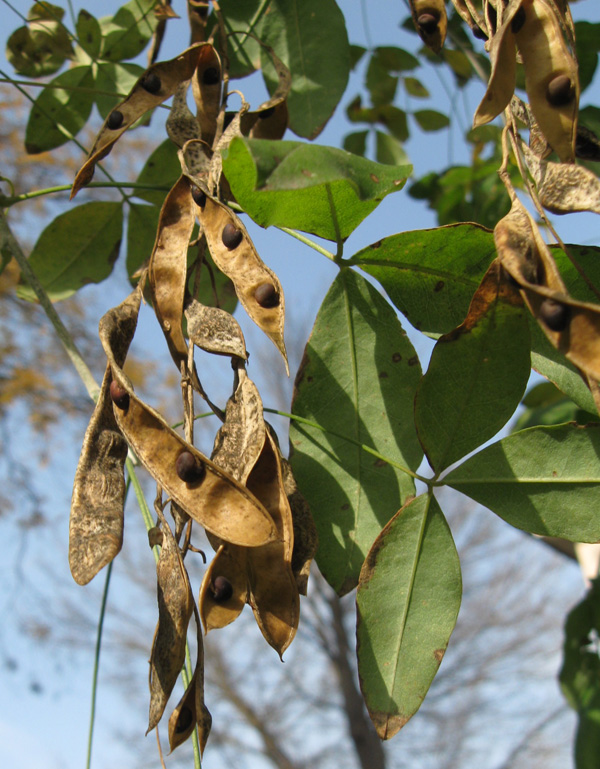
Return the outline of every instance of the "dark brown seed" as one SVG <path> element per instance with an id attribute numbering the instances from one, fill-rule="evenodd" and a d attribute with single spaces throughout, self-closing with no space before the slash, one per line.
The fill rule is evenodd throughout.
<path id="1" fill-rule="evenodd" d="M 579 124 L 577 128 L 575 155 L 579 158 L 596 162 L 600 162 L 600 141 L 593 131 Z"/>
<path id="2" fill-rule="evenodd" d="M 515 14 L 511 22 L 511 30 L 513 34 L 517 34 L 522 28 L 526 20 L 526 13 L 524 7 L 520 7 L 518 11 Z"/>
<path id="3" fill-rule="evenodd" d="M 156 94 L 160 91 L 161 87 L 161 80 L 156 74 L 150 73 L 142 80 L 141 84 L 144 89 L 151 94 Z"/>
<path id="4" fill-rule="evenodd" d="M 570 307 L 550 298 L 546 298 L 540 306 L 539 313 L 541 320 L 552 330 L 558 332 L 565 330 L 568 325 L 570 318 Z"/>
<path id="5" fill-rule="evenodd" d="M 259 119 L 263 120 L 268 118 L 272 116 L 273 115 L 275 111 L 275 107 L 271 107 L 266 109 L 259 112 L 258 115 Z"/>
<path id="6" fill-rule="evenodd" d="M 206 85 L 214 85 L 220 82 L 220 74 L 217 68 L 213 67 L 209 67 L 202 73 L 202 82 Z"/>
<path id="7" fill-rule="evenodd" d="M 568 76 L 563 74 L 555 77 L 548 83 L 546 91 L 546 97 L 548 102 L 553 106 L 565 106 L 572 102 L 575 95 L 575 90 L 571 80 Z"/>
<path id="8" fill-rule="evenodd" d="M 484 30 L 483 30 L 478 26 L 474 26 L 472 29 L 473 35 L 477 38 L 482 40 L 486 40 L 489 38 L 488 37 Z"/>
<path id="9" fill-rule="evenodd" d="M 242 231 L 238 229 L 231 223 L 227 223 L 223 229 L 222 234 L 222 242 L 230 251 L 238 247 L 242 241 L 243 237 Z"/>
<path id="10" fill-rule="evenodd" d="M 417 25 L 420 31 L 424 33 L 429 35 L 434 34 L 437 29 L 438 25 L 438 19 L 434 14 L 430 13 L 422 13 L 417 19 Z"/>
<path id="11" fill-rule="evenodd" d="M 175 466 L 176 472 L 179 478 L 186 483 L 191 484 L 200 482 L 203 478 L 205 474 L 205 470 L 204 466 L 191 452 L 184 450 L 178 455 Z"/>
<path id="12" fill-rule="evenodd" d="M 233 588 L 231 582 L 225 577 L 221 576 L 217 576 L 213 581 L 211 586 L 212 590 L 213 598 L 217 603 L 223 603 L 229 600 L 233 594 Z"/>
<path id="13" fill-rule="evenodd" d="M 124 117 L 122 113 L 118 110 L 114 110 L 109 116 L 107 122 L 107 127 L 112 130 L 116 130 L 121 127 L 123 123 Z"/>
<path id="14" fill-rule="evenodd" d="M 207 197 L 203 190 L 196 186 L 191 186 L 191 194 L 193 199 L 196 204 L 202 208 L 205 206 Z"/>
<path id="15" fill-rule="evenodd" d="M 275 287 L 272 283 L 266 282 L 259 285 L 254 292 L 254 297 L 259 305 L 264 308 L 272 308 L 277 306 L 280 301 L 279 295 Z"/>
<path id="16" fill-rule="evenodd" d="M 180 711 L 179 716 L 177 720 L 175 729 L 175 733 L 180 734 L 184 732 L 191 726 L 193 718 L 192 712 L 190 708 L 185 705 Z"/>
<path id="17" fill-rule="evenodd" d="M 109 393 L 112 401 L 120 410 L 127 410 L 129 403 L 129 395 L 127 391 L 119 385 L 116 380 L 112 380 L 109 389 Z"/>

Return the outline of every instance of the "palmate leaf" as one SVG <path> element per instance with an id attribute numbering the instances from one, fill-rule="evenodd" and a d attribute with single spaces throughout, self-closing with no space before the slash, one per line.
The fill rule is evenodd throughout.
<path id="1" fill-rule="evenodd" d="M 597 542 L 600 538 L 600 424 L 596 423 L 583 427 L 571 423 L 552 427 L 535 427 L 518 432 L 491 445 L 468 459 L 444 477 L 444 483 L 465 494 L 485 506 L 515 527 L 538 535 L 558 537 L 577 542 Z"/>
<path id="2" fill-rule="evenodd" d="M 415 435 L 412 416 L 414 395 L 420 376 L 420 366 L 414 350 L 392 309 L 371 284 L 355 272 L 344 269 L 333 283 L 319 311 L 296 381 L 293 414 L 319 424 L 326 432 L 292 420 L 290 429 L 291 463 L 299 487 L 307 498 L 319 535 L 318 564 L 326 579 L 341 595 L 356 586 L 364 558 L 376 536 L 406 498 L 414 492 L 414 482 L 408 474 L 362 449 L 361 443 L 415 472 L 422 458 L 422 450 Z"/>
<path id="3" fill-rule="evenodd" d="M 373 211 L 386 194 L 402 189 L 412 169 L 409 165 L 395 166 L 383 165 L 335 148 L 288 141 L 251 140 L 235 138 L 224 154 L 223 168 L 237 201 L 258 225 L 265 227 L 273 225 L 294 228 L 334 241 L 347 238 L 366 216 Z"/>
<path id="4" fill-rule="evenodd" d="M 410 719 L 419 708 L 440 665 L 457 618 L 461 600 L 461 577 L 459 559 L 447 522 L 434 497 L 422 495 L 406 504 L 393 518 L 377 538 L 368 555 L 361 573 L 357 596 L 357 648 L 360 683 L 368 710 L 381 739 L 390 739 Z"/>

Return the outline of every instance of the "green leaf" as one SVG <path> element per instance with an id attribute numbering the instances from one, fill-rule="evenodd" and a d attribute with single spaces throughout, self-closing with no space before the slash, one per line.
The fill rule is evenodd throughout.
<path id="1" fill-rule="evenodd" d="M 87 11 L 82 9 L 79 13 L 77 21 L 76 30 L 79 44 L 88 55 L 94 59 L 99 56 L 102 40 L 102 31 L 98 20 L 91 14 Z"/>
<path id="2" fill-rule="evenodd" d="M 432 496 L 422 495 L 405 505 L 382 531 L 368 555 L 361 573 L 357 596 L 357 644 L 358 668 L 361 687 L 370 716 L 381 739 L 388 739 L 394 736 L 418 710 L 437 672 L 456 622 L 461 600 L 461 577 L 459 560 L 449 527 L 439 506 Z"/>
<path id="3" fill-rule="evenodd" d="M 8 39 L 6 47 L 6 57 L 18 74 L 30 77 L 40 77 L 52 74 L 58 70 L 73 53 L 68 32 L 61 22 L 64 10 L 49 4 L 46 10 L 42 4 L 38 3 L 33 6 L 28 15 L 29 24 L 15 30 Z"/>
<path id="4" fill-rule="evenodd" d="M 410 166 L 384 166 L 336 148 L 286 141 L 248 140 L 237 137 L 223 153 L 223 168 L 236 200 L 255 222 L 264 227 L 275 225 L 298 229 L 334 241 L 347 238 L 366 216 L 373 211 L 386 195 L 402 188 L 411 170 Z"/>
<path id="5" fill-rule="evenodd" d="M 507 303 L 497 294 L 497 286 L 489 286 L 489 291 L 485 298 L 479 290 L 473 303 L 484 303 L 488 305 L 481 316 L 473 319 L 469 316 L 466 322 L 454 331 L 441 337 L 434 348 L 428 369 L 421 382 L 415 398 L 415 423 L 419 437 L 433 469 L 438 472 L 446 468 L 493 437 L 511 417 L 523 396 L 530 374 L 530 357 L 529 332 L 525 307 Z"/>
<path id="6" fill-rule="evenodd" d="M 556 425 L 571 421 L 575 421 L 582 425 L 594 421 L 598 421 L 598 415 L 583 411 L 570 399 L 564 396 L 562 392 L 549 380 L 538 384 L 528 391 L 522 402 L 523 409 L 513 426 L 513 431 L 520 430 L 540 425 Z"/>
<path id="7" fill-rule="evenodd" d="M 403 77 L 403 84 L 408 94 L 417 98 L 427 98 L 430 94 L 427 88 L 417 78 L 411 77 Z"/>
<path id="8" fill-rule="evenodd" d="M 28 119 L 25 138 L 25 147 L 28 154 L 36 154 L 56 148 L 66 143 L 81 130 L 89 118 L 94 100 L 93 88 L 94 82 L 91 66 L 79 66 L 68 70 L 52 80 L 49 87 L 44 88 L 35 101 Z M 89 91 L 71 90 L 72 89 L 89 89 Z M 55 86 L 64 86 L 64 89 Z"/>
<path id="9" fill-rule="evenodd" d="M 372 104 L 376 107 L 391 104 L 394 100 L 396 93 L 399 78 L 390 74 L 382 60 L 375 52 L 370 59 L 366 75 L 366 80 L 365 84 L 369 92 Z"/>
<path id="10" fill-rule="evenodd" d="M 399 501 L 414 493 L 413 479 L 400 469 L 360 448 L 362 443 L 401 466 L 415 471 L 421 462 L 422 451 L 415 434 L 412 417 L 414 396 L 420 376 L 419 361 L 393 310 L 372 285 L 354 271 L 343 269 L 333 283 L 321 306 L 296 380 L 293 413 L 320 425 L 326 432 L 293 420 L 290 426 L 291 462 L 299 487 L 308 500 L 319 534 L 318 565 L 324 576 L 339 594 L 346 593 L 356 585 L 364 558 L 376 536 L 398 508 Z"/>
<path id="11" fill-rule="evenodd" d="M 437 131 L 447 127 L 450 123 L 448 116 L 435 110 L 428 109 L 413 112 L 413 116 L 423 130 L 429 132 Z"/>
<path id="12" fill-rule="evenodd" d="M 572 541 L 593 542 L 600 541 L 600 425 L 595 424 L 584 427 L 568 424 L 552 427 L 535 427 L 511 435 L 484 449 L 468 459 L 444 478 L 445 483 L 487 507 L 515 527 L 538 535 L 561 537 Z"/>
<path id="13" fill-rule="evenodd" d="M 600 658 L 594 646 L 595 641 L 600 633 L 600 578 L 591 581 L 591 585 L 586 595 L 568 614 L 565 624 L 565 638 L 563 648 L 563 664 L 559 676 L 561 688 L 569 705 L 578 712 L 584 712 L 591 709 L 600 710 Z"/>
<path id="14" fill-rule="evenodd" d="M 592 23 L 585 21 L 580 21 L 575 24 L 576 42 L 576 47 L 578 66 L 578 72 L 580 88 L 582 92 L 591 84 L 595 73 L 598 61 L 598 53 L 600 50 L 600 23 Z"/>
<path id="15" fill-rule="evenodd" d="M 409 159 L 401 142 L 392 135 L 378 131 L 376 131 L 376 158 L 378 162 L 396 166 L 407 163 Z"/>
<path id="16" fill-rule="evenodd" d="M 154 150 L 147 160 L 137 180 L 137 184 L 154 185 L 164 188 L 159 190 L 135 190 L 135 196 L 160 207 L 164 201 L 169 189 L 174 185 L 181 173 L 181 169 L 177 154 L 177 147 L 170 139 L 166 139 Z"/>
<path id="17" fill-rule="evenodd" d="M 54 219 L 41 233 L 29 258 L 30 263 L 38 278 L 52 301 L 66 299 L 87 283 L 99 283 L 109 276 L 118 255 L 122 234 L 122 204 L 113 202 L 91 202 L 71 209 Z M 32 301 L 36 295 L 28 285 L 21 284 L 16 291 L 20 298 Z"/>
<path id="18" fill-rule="evenodd" d="M 143 51 L 151 37 L 158 23 L 154 11 L 156 0 L 131 0 L 117 11 L 113 17 L 105 17 L 99 20 L 102 31 L 102 42 L 101 57 L 112 62 L 136 57 Z"/>
<path id="19" fill-rule="evenodd" d="M 365 47 L 353 44 L 350 44 L 350 64 L 351 70 L 354 70 L 364 55 L 367 51 Z"/>
<path id="20" fill-rule="evenodd" d="M 365 130 L 365 131 L 354 132 L 346 135 L 343 142 L 343 149 L 354 154 L 365 157 L 366 151 L 366 144 L 369 131 Z"/>
<path id="21" fill-rule="evenodd" d="M 347 107 L 347 115 L 350 121 L 355 123 L 358 122 L 379 123 L 383 125 L 398 139 L 403 142 L 407 140 L 409 136 L 406 113 L 402 110 L 392 105 L 382 105 L 377 107 L 367 108 L 362 108 L 360 97 L 358 97 Z"/>
<path id="22" fill-rule="evenodd" d="M 131 281 L 136 272 L 151 256 L 156 238 L 160 210 L 159 206 L 130 203 L 128 212 L 127 235 L 127 251 L 126 262 L 127 272 Z"/>
<path id="23" fill-rule="evenodd" d="M 96 90 L 104 92 L 95 94 L 95 101 L 101 117 L 105 119 L 114 108 L 130 91 L 135 83 L 144 71 L 142 67 L 136 64 L 124 63 L 100 62 L 97 67 L 95 83 Z"/>
<path id="24" fill-rule="evenodd" d="M 322 130 L 337 106 L 346 88 L 350 69 L 350 52 L 344 17 L 335 0 L 271 0 L 262 30 L 262 40 L 271 47 L 292 73 L 292 88 L 287 101 L 291 130 L 298 135 L 313 140 Z M 261 54 L 263 75 L 271 94 L 278 85 L 278 80 L 267 52 Z"/>
<path id="25" fill-rule="evenodd" d="M 262 25 L 266 4 L 260 0 L 222 0 L 219 4 L 224 20 L 227 36 L 227 53 L 229 60 L 229 73 L 231 78 L 242 78 L 261 68 L 261 45 L 254 37 L 262 38 Z M 220 44 L 216 14 L 209 15 L 207 30 L 209 35 L 217 28 L 215 45 L 221 54 Z M 244 35 L 247 31 L 253 35 Z M 251 25 L 252 20 L 256 22 Z"/>
<path id="26" fill-rule="evenodd" d="M 358 252 L 350 261 L 378 280 L 394 304 L 409 320 L 414 327 L 423 332 L 437 335 L 451 331 L 463 321 L 467 314 L 471 299 L 482 278 L 496 254 L 492 233 L 477 224 L 460 224 L 425 230 L 410 231 L 387 237 Z"/>

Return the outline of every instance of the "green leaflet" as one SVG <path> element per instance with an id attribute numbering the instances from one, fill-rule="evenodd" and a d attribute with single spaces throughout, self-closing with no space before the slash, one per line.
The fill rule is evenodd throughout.
<path id="1" fill-rule="evenodd" d="M 395 515 L 376 540 L 368 555 L 361 573 L 357 596 L 357 647 L 359 678 L 367 709 L 381 739 L 390 739 L 413 716 L 420 706 L 440 665 L 456 622 L 461 600 L 461 578 L 459 558 L 446 520 L 434 497 L 423 494 L 407 504 Z"/>
<path id="2" fill-rule="evenodd" d="M 102 32 L 98 20 L 91 14 L 87 11 L 82 9 L 79 13 L 76 25 L 76 30 L 78 41 L 82 49 L 92 58 L 97 58 L 100 51 L 102 39 Z"/>
<path id="3" fill-rule="evenodd" d="M 237 201 L 258 225 L 265 227 L 276 225 L 302 230 L 333 241 L 347 238 L 366 216 L 373 211 L 386 195 L 403 187 L 413 167 L 382 165 L 336 148 L 286 141 L 250 140 L 236 137 L 224 153 L 223 168 Z"/>
<path id="4" fill-rule="evenodd" d="M 49 3 L 37 3 L 30 8 L 27 17 L 27 26 L 20 27 L 11 34 L 6 44 L 6 57 L 17 73 L 30 77 L 40 77 L 52 74 L 62 66 L 67 58 L 72 58 L 73 52 L 68 32 L 62 23 L 64 9 Z"/>
<path id="5" fill-rule="evenodd" d="M 581 91 L 585 90 L 592 82 L 597 65 L 600 48 L 600 24 L 584 21 L 580 21 L 575 24 L 576 42 L 576 48 L 578 64 L 578 74 Z"/>
<path id="6" fill-rule="evenodd" d="M 261 46 L 256 37 L 262 39 L 262 21 L 267 6 L 260 0 L 222 0 L 219 4 L 224 18 L 225 28 L 228 35 L 228 43 L 227 54 L 229 58 L 229 73 L 231 78 L 242 78 L 261 68 Z M 210 35 L 217 26 L 215 14 L 210 14 L 208 22 L 207 31 Z M 218 33 L 215 39 L 215 45 L 222 56 Z M 258 12 L 262 5 L 262 13 Z M 246 32 L 253 34 L 245 36 Z M 257 22 L 251 25 L 251 21 Z"/>
<path id="7" fill-rule="evenodd" d="M 158 206 L 130 203 L 128 212 L 127 235 L 127 250 L 126 263 L 128 276 L 131 280 L 138 269 L 150 258 L 156 238 L 160 209 Z"/>
<path id="8" fill-rule="evenodd" d="M 496 295 L 491 301 L 484 314 L 473 322 L 467 321 L 455 331 L 441 337 L 434 348 L 428 369 L 421 382 L 415 400 L 415 422 L 418 434 L 432 467 L 438 472 L 446 468 L 493 437 L 510 418 L 519 404 L 527 384 L 530 372 L 529 332 L 525 307 L 509 304 Z"/>
<path id="9" fill-rule="evenodd" d="M 363 443 L 402 466 L 416 471 L 423 455 L 413 428 L 413 399 L 420 376 L 419 361 L 393 310 L 372 285 L 355 272 L 343 269 L 333 283 L 320 309 L 297 376 L 292 413 L 323 426 L 325 432 L 292 420 L 290 428 L 291 461 L 295 477 L 309 504 L 319 535 L 318 564 L 326 579 L 342 595 L 356 585 L 365 555 L 381 529 L 408 496 L 415 492 L 412 477 L 359 447 Z"/>
<path id="10" fill-rule="evenodd" d="M 122 234 L 122 204 L 113 202 L 91 202 L 72 208 L 52 221 L 41 233 L 29 258 L 32 267 L 51 300 L 58 301 L 66 298 L 88 283 L 99 283 L 109 276 L 118 255 Z M 28 285 L 22 284 L 17 289 L 18 297 L 31 301 L 35 300 L 35 294 Z"/>
<path id="11" fill-rule="evenodd" d="M 450 121 L 448 116 L 435 110 L 429 109 L 414 111 L 413 116 L 422 129 L 427 132 L 437 131 L 449 126 Z"/>
<path id="12" fill-rule="evenodd" d="M 25 137 L 25 147 L 28 154 L 38 154 L 63 145 L 79 132 L 89 118 L 94 100 L 94 81 L 91 66 L 77 66 L 59 75 L 50 82 L 51 86 L 64 86 L 70 89 L 89 89 L 89 91 L 73 90 L 65 90 L 55 87 L 44 88 L 36 99 L 29 116 Z"/>
<path id="13" fill-rule="evenodd" d="M 488 508 L 512 525 L 535 534 L 560 537 L 573 541 L 594 542 L 600 540 L 600 467 L 600 423 L 584 427 L 568 424 L 551 427 L 535 427 L 512 434 L 475 454 L 445 476 L 444 483 L 465 494 Z"/>
<path id="14" fill-rule="evenodd" d="M 104 17 L 99 20 L 102 31 L 102 39 L 101 58 L 110 61 L 119 61 L 136 57 L 143 51 L 151 37 L 157 25 L 157 20 L 153 10 L 157 0 L 131 0 L 117 11 L 113 17 Z"/>
<path id="15" fill-rule="evenodd" d="M 161 207 L 170 188 L 175 184 L 181 173 L 181 169 L 177 154 L 177 146 L 169 139 L 165 139 L 149 156 L 137 180 L 137 184 L 154 185 L 164 188 L 160 190 L 147 190 L 135 189 L 135 196 Z"/>
<path id="16" fill-rule="evenodd" d="M 100 91 L 113 93 L 114 97 L 105 93 L 98 93 L 95 97 L 95 101 L 101 116 L 104 120 L 115 106 L 126 97 L 144 71 L 143 67 L 136 64 L 126 63 L 99 62 L 94 86 Z"/>
<path id="17" fill-rule="evenodd" d="M 271 0 L 261 31 L 262 41 L 272 47 L 277 55 L 290 70 L 292 77 L 292 89 L 287 101 L 290 120 L 289 126 L 297 135 L 313 140 L 322 130 L 337 106 L 346 88 L 350 69 L 350 51 L 344 17 L 335 0 Z M 271 94 L 277 86 L 278 81 L 267 52 L 261 51 L 263 75 Z"/>

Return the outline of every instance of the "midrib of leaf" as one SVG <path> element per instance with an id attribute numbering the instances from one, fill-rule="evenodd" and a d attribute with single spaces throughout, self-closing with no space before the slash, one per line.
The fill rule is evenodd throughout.
<path id="1" fill-rule="evenodd" d="M 366 269 L 371 266 L 401 270 L 412 273 L 430 275 L 434 277 L 443 277 L 447 279 L 470 287 L 479 285 L 479 280 L 474 280 L 440 269 L 427 267 L 411 263 L 398 262 L 396 261 L 392 262 L 383 259 L 379 260 L 365 260 L 352 257 L 346 262 L 347 266 L 357 266 Z"/>
<path id="2" fill-rule="evenodd" d="M 297 0 L 294 0 L 293 7 L 293 18 L 298 46 L 299 55 L 302 67 L 302 75 L 306 80 L 306 73 L 305 60 L 301 41 L 299 21 L 298 6 Z M 313 122 L 312 98 L 309 98 L 307 106 L 311 121 L 311 126 Z"/>
<path id="3" fill-rule="evenodd" d="M 537 485 L 546 483 L 559 484 L 576 484 L 579 486 L 595 486 L 600 485 L 600 477 L 593 480 L 585 480 L 580 477 L 570 477 L 564 478 L 556 476 L 526 477 L 500 477 L 496 476 L 491 478 L 483 477 L 450 479 L 452 484 L 459 485 L 470 484 L 468 485 L 481 484 L 532 484 Z M 440 481 L 434 482 L 436 486 L 446 484 L 446 479 Z"/>

